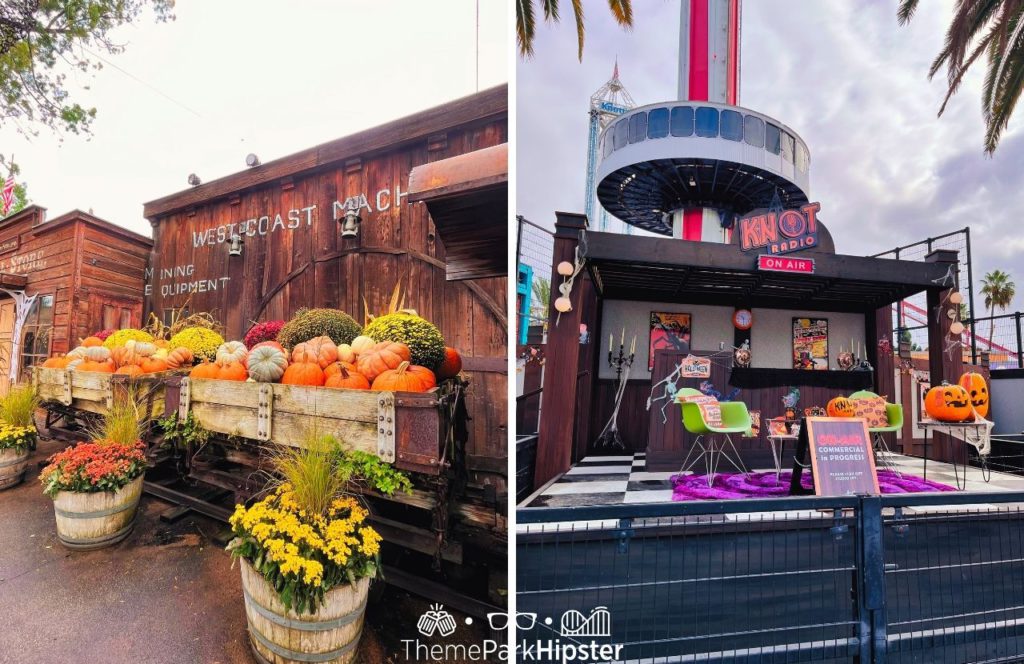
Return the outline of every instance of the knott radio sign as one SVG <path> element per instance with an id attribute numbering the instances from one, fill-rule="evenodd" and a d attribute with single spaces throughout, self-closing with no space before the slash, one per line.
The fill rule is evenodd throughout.
<path id="1" fill-rule="evenodd" d="M 814 201 L 795 209 L 789 209 L 778 212 L 769 212 L 761 211 L 740 218 L 736 224 L 740 237 L 741 250 L 746 251 L 764 248 L 769 254 L 778 255 L 815 247 L 818 243 L 818 231 L 816 215 L 820 208 L 820 203 Z"/>

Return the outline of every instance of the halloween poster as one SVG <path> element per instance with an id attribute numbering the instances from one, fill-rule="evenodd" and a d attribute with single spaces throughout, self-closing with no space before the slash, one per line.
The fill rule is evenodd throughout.
<path id="1" fill-rule="evenodd" d="M 793 318 L 793 365 L 794 369 L 813 370 L 828 370 L 828 320 L 816 318 Z"/>
<path id="2" fill-rule="evenodd" d="M 654 365 L 655 351 L 666 349 L 690 353 L 691 331 L 691 317 L 688 313 L 651 312 L 650 319 L 649 353 L 648 358 L 648 370 L 653 371 Z"/>

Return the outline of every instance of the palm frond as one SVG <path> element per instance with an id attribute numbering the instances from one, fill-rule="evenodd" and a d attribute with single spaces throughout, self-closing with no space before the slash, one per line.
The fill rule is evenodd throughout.
<path id="1" fill-rule="evenodd" d="M 986 118 L 985 151 L 990 155 L 994 153 L 1003 132 L 1007 127 L 1024 88 L 1024 52 L 1017 48 L 1014 53 L 1006 56 L 1012 62 L 1002 69 L 1002 78 L 996 81 L 996 86 Z"/>
<path id="2" fill-rule="evenodd" d="M 584 12 L 582 4 L 582 0 L 571 0 L 573 9 L 577 32 L 578 46 L 578 59 L 582 61 L 585 31 L 584 18 Z"/>
<path id="3" fill-rule="evenodd" d="M 613 16 L 620 26 L 627 29 L 633 28 L 633 16 L 631 0 L 608 0 L 609 7 Z"/>
<path id="4" fill-rule="evenodd" d="M 919 5 L 919 0 L 901 0 L 900 4 L 897 11 L 897 16 L 899 25 L 906 25 L 911 20 Z"/>
<path id="5" fill-rule="evenodd" d="M 955 76 L 951 78 L 946 95 L 943 100 L 937 115 L 942 116 L 950 100 L 958 90 L 966 73 L 976 60 L 987 50 L 993 39 L 995 39 L 998 28 L 994 26 L 987 36 L 981 40 L 967 59 L 958 69 Z"/>
<path id="6" fill-rule="evenodd" d="M 533 56 L 533 42 L 535 34 L 535 18 L 533 8 L 532 0 L 517 0 L 516 11 L 516 37 L 521 57 L 528 58 Z"/>

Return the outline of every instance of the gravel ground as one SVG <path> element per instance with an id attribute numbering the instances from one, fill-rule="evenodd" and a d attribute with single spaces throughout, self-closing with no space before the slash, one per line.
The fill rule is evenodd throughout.
<path id="1" fill-rule="evenodd" d="M 63 447 L 63 442 L 41 441 L 23 485 L 0 492 L 0 663 L 35 664 L 106 662 L 130 662 L 137 664 L 254 663 L 249 647 L 239 574 L 228 555 L 211 539 L 226 526 L 192 513 L 170 525 L 158 520 L 169 504 L 144 495 L 135 531 L 122 543 L 96 552 L 71 552 L 57 541 L 51 500 L 42 493 L 37 478 L 40 461 Z M 415 620 L 427 609 L 430 602 L 386 586 L 372 593 L 357 661 L 376 664 L 404 662 L 401 640 L 415 637 Z M 474 643 L 485 637 L 475 627 L 465 628 L 465 617 L 456 614 L 462 638 Z"/>

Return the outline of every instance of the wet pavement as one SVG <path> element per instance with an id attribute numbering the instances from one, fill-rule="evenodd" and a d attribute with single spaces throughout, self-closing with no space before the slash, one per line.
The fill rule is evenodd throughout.
<path id="1" fill-rule="evenodd" d="M 227 529 L 224 524 L 190 513 L 172 524 L 158 518 L 172 506 L 144 494 L 135 529 L 123 543 L 89 553 L 65 550 L 56 537 L 52 501 L 42 493 L 37 477 L 40 462 L 65 444 L 43 440 L 31 460 L 25 482 L 0 494 L 0 664 L 27 664 L 131 662 L 135 664 L 251 664 L 254 660 L 249 648 L 239 572 L 214 538 Z M 406 661 L 397 654 L 404 631 L 414 631 L 415 619 L 430 602 L 379 584 L 373 590 L 357 661 L 378 663 Z"/>

